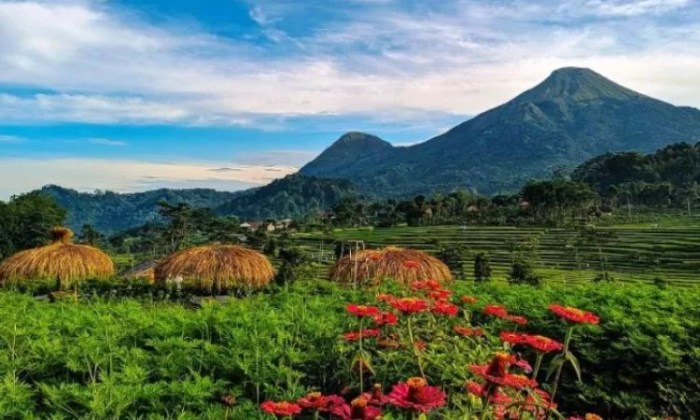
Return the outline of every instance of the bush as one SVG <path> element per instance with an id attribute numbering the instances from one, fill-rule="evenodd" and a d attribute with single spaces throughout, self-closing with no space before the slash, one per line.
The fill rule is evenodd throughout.
<path id="1" fill-rule="evenodd" d="M 492 273 L 490 262 L 490 257 L 487 253 L 481 252 L 476 255 L 474 259 L 474 277 L 475 281 L 479 282 L 490 281 Z"/>
<path id="2" fill-rule="evenodd" d="M 535 286 L 541 284 L 541 278 L 536 274 L 535 274 L 534 270 L 530 264 L 524 261 L 517 261 L 512 264 L 508 279 L 509 283 L 514 284 L 527 284 Z"/>

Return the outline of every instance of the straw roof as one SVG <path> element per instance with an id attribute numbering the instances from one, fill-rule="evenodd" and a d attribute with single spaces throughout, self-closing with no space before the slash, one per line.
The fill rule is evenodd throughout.
<path id="1" fill-rule="evenodd" d="M 389 247 L 378 250 L 361 250 L 351 256 L 348 255 L 339 259 L 331 270 L 330 276 L 332 280 L 353 285 L 356 280 L 358 284 L 370 283 L 375 285 L 388 277 L 400 283 L 408 285 L 416 281 L 431 279 L 441 282 L 448 282 L 453 280 L 452 275 L 448 267 L 441 261 L 421 251 L 394 247 Z"/>
<path id="2" fill-rule="evenodd" d="M 73 234 L 68 228 L 56 227 L 50 231 L 52 243 L 45 246 L 19 252 L 5 260 L 0 266 L 0 285 L 6 285 L 18 281 L 46 280 L 57 281 L 59 288 L 66 289 L 77 283 L 87 279 L 106 277 L 113 275 L 114 267 L 112 260 L 103 252 L 96 248 L 85 245 L 78 245 L 71 242 Z"/>
<path id="3" fill-rule="evenodd" d="M 247 290 L 265 287 L 274 277 L 274 270 L 268 259 L 262 254 L 253 250 L 239 246 L 231 245 L 213 245 L 197 247 L 178 252 L 166 258 L 155 267 L 155 274 L 156 284 L 163 284 L 169 281 L 177 281 L 182 280 L 186 286 L 209 292 L 223 292 L 229 290 Z"/>

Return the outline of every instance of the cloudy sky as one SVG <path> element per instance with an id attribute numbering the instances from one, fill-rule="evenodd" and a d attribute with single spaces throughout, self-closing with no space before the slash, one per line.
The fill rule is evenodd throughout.
<path id="1" fill-rule="evenodd" d="M 544 79 L 554 69 L 565 66 L 587 66 L 628 87 L 676 104 L 700 107 L 700 2 L 695 0 L 446 0 L 440 1 L 400 0 L 248 1 L 226 0 L 76 0 L 28 1 L 0 0 L 0 199 L 51 183 L 83 190 L 137 191 L 158 187 L 211 187 L 230 190 L 261 184 L 294 171 L 349 129 L 371 132 L 397 145 L 425 140 L 478 113 L 503 102 Z"/>

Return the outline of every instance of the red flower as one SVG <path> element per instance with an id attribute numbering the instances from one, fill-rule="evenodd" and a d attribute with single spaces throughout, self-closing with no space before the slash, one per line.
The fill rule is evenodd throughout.
<path id="1" fill-rule="evenodd" d="M 369 405 L 373 405 L 380 406 L 384 405 L 386 402 L 386 398 L 383 393 L 382 386 L 381 384 L 374 384 L 373 388 L 371 392 L 365 392 L 362 396 L 367 400 Z"/>
<path id="2" fill-rule="evenodd" d="M 407 260 L 403 262 L 404 267 L 411 269 L 414 269 L 419 267 L 420 263 L 414 260 Z"/>
<path id="3" fill-rule="evenodd" d="M 556 304 L 549 305 L 549 310 L 558 316 L 567 320 L 574 323 L 580 323 L 599 324 L 599 317 L 590 312 L 584 311 L 573 307 L 563 306 Z"/>
<path id="4" fill-rule="evenodd" d="M 391 312 L 382 312 L 374 317 L 374 323 L 379 326 L 384 325 L 396 325 L 398 321 L 397 315 Z"/>
<path id="5" fill-rule="evenodd" d="M 414 281 L 410 286 L 413 291 L 430 290 L 441 290 L 442 286 L 439 282 L 435 280 L 430 279 L 423 281 Z"/>
<path id="6" fill-rule="evenodd" d="M 375 406 L 369 405 L 369 401 L 363 396 L 361 396 L 352 401 L 350 405 L 346 404 L 338 405 L 332 409 L 332 414 L 342 420 L 373 420 L 379 418 L 381 415 L 381 410 Z"/>
<path id="7" fill-rule="evenodd" d="M 477 302 L 477 298 L 472 296 L 462 296 L 461 299 L 462 302 L 466 304 L 474 304 Z"/>
<path id="8" fill-rule="evenodd" d="M 467 391 L 472 394 L 478 396 L 483 397 L 487 397 L 487 386 L 484 384 L 479 384 L 470 380 L 466 385 Z M 509 404 L 512 402 L 512 398 L 497 389 L 492 392 L 488 402 L 495 404 Z"/>
<path id="9" fill-rule="evenodd" d="M 470 327 L 454 326 L 453 329 L 455 332 L 463 336 L 468 337 L 479 337 L 484 336 L 484 330 L 478 327 L 474 328 Z"/>
<path id="10" fill-rule="evenodd" d="M 406 298 L 398 298 L 394 299 L 388 303 L 393 307 L 398 310 L 406 314 L 416 313 L 426 311 L 428 307 L 427 302 L 423 299 L 412 297 Z"/>
<path id="11" fill-rule="evenodd" d="M 380 314 L 381 312 L 378 307 L 373 306 L 369 306 L 353 304 L 347 304 L 346 310 L 352 314 L 356 315 L 358 317 L 374 317 Z"/>
<path id="12" fill-rule="evenodd" d="M 517 362 L 515 357 L 507 353 L 499 352 L 494 357 L 488 365 L 474 365 L 470 366 L 470 370 L 487 381 L 494 384 L 502 386 L 508 386 L 516 388 L 530 387 L 534 387 L 538 384 L 533 380 L 521 375 L 516 375 L 508 373 L 508 369 L 510 365 Z"/>
<path id="13" fill-rule="evenodd" d="M 485 314 L 496 317 L 501 318 L 505 318 L 509 315 L 505 307 L 498 305 L 494 305 L 490 304 L 485 306 L 483 310 Z"/>
<path id="14" fill-rule="evenodd" d="M 389 303 L 395 299 L 396 299 L 393 295 L 385 293 L 378 293 L 376 297 L 377 300 L 381 302 Z"/>
<path id="15" fill-rule="evenodd" d="M 342 397 L 335 395 L 324 396 L 319 392 L 311 392 L 297 401 L 297 404 L 304 409 L 316 410 L 322 412 L 328 412 L 337 405 L 346 403 Z"/>
<path id="16" fill-rule="evenodd" d="M 431 310 L 433 313 L 452 317 L 457 316 L 459 308 L 455 305 L 450 303 L 442 302 L 439 301 L 434 304 Z"/>
<path id="17" fill-rule="evenodd" d="M 365 329 L 361 331 L 343 333 L 343 337 L 348 341 L 357 341 L 361 338 L 378 337 L 382 332 L 378 329 Z"/>
<path id="18" fill-rule="evenodd" d="M 415 348 L 420 351 L 424 351 L 425 350 L 427 345 L 425 341 L 421 340 L 416 340 L 414 344 Z"/>
<path id="19" fill-rule="evenodd" d="M 507 315 L 504 319 L 515 323 L 520 325 L 524 325 L 528 322 L 526 318 L 522 316 L 511 315 Z"/>
<path id="20" fill-rule="evenodd" d="M 392 391 L 386 396 L 389 403 L 395 406 L 425 413 L 445 405 L 446 399 L 446 394 L 437 387 L 432 386 L 428 386 L 425 380 L 421 378 L 410 378 L 405 383 L 401 383 L 394 385 Z"/>
<path id="21" fill-rule="evenodd" d="M 428 297 L 437 301 L 443 301 L 447 299 L 451 296 L 452 292 L 448 290 L 442 289 L 438 289 L 440 290 L 435 290 L 431 291 L 428 293 Z"/>
<path id="22" fill-rule="evenodd" d="M 514 345 L 517 344 L 522 344 L 525 340 L 525 334 L 504 331 L 500 333 L 500 339 L 504 342 L 509 343 Z"/>
<path id="23" fill-rule="evenodd" d="M 562 343 L 544 336 L 538 335 L 526 335 L 524 343 L 536 350 L 544 353 L 561 350 L 563 347 Z"/>
<path id="24" fill-rule="evenodd" d="M 277 402 L 269 401 L 264 402 L 259 405 L 263 411 L 267 413 L 282 417 L 289 416 L 293 416 L 297 415 L 301 413 L 302 409 L 299 405 L 286 401 Z"/>
<path id="25" fill-rule="evenodd" d="M 518 358 L 514 364 L 514 366 L 516 366 L 523 370 L 523 371 L 527 373 L 531 373 L 532 371 L 532 367 L 528 361 L 526 359 Z"/>

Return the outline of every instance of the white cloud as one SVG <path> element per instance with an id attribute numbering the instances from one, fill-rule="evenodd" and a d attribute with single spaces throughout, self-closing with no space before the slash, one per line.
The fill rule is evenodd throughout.
<path id="1" fill-rule="evenodd" d="M 91 138 L 86 141 L 91 144 L 107 146 L 113 146 L 117 147 L 126 146 L 127 144 L 126 142 L 122 141 L 103 138 Z"/>
<path id="2" fill-rule="evenodd" d="M 21 137 L 9 135 L 0 135 L 0 143 L 11 144 L 15 144 L 24 143 L 25 139 Z"/>
<path id="3" fill-rule="evenodd" d="M 0 199 L 7 199 L 12 195 L 26 192 L 52 183 L 82 191 L 92 191 L 98 189 L 106 189 L 121 192 L 143 191 L 161 187 L 178 187 L 182 188 L 213 187 L 224 190 L 238 190 L 247 187 L 265 185 L 273 179 L 282 177 L 295 172 L 297 168 L 286 166 L 272 167 L 276 170 L 271 173 L 269 166 L 238 166 L 239 171 L 214 171 L 210 169 L 225 166 L 214 163 L 169 163 L 129 160 L 61 158 L 50 159 L 14 158 L 0 158 L 0 179 L 13 179 L 13 183 L 0 183 Z"/>
<path id="4" fill-rule="evenodd" d="M 682 25 L 653 17 L 692 7 L 692 2 L 681 0 L 526 2 L 518 0 L 497 3 L 457 0 L 438 3 L 420 3 L 412 9 L 401 3 L 359 1 L 359 11 L 345 10 L 333 19 L 314 26 L 308 33 L 292 37 L 282 30 L 288 10 L 281 6 L 272 11 L 258 4 L 249 11 L 264 37 L 278 30 L 272 47 L 212 36 L 198 27 L 173 25 L 162 29 L 103 3 L 0 2 L 0 82 L 56 91 L 28 96 L 0 94 L 0 121 L 7 123 L 58 121 L 145 124 L 248 125 L 265 124 L 270 116 L 366 114 L 388 119 L 411 121 L 417 114 L 433 112 L 471 116 L 506 100 L 540 80 L 557 66 L 586 65 L 624 84 L 675 103 L 700 106 L 700 92 L 687 86 L 700 86 L 700 61 L 696 47 L 700 41 L 700 24 L 688 18 Z M 622 24 L 604 19 L 590 19 L 591 15 L 619 16 L 630 20 Z"/>

